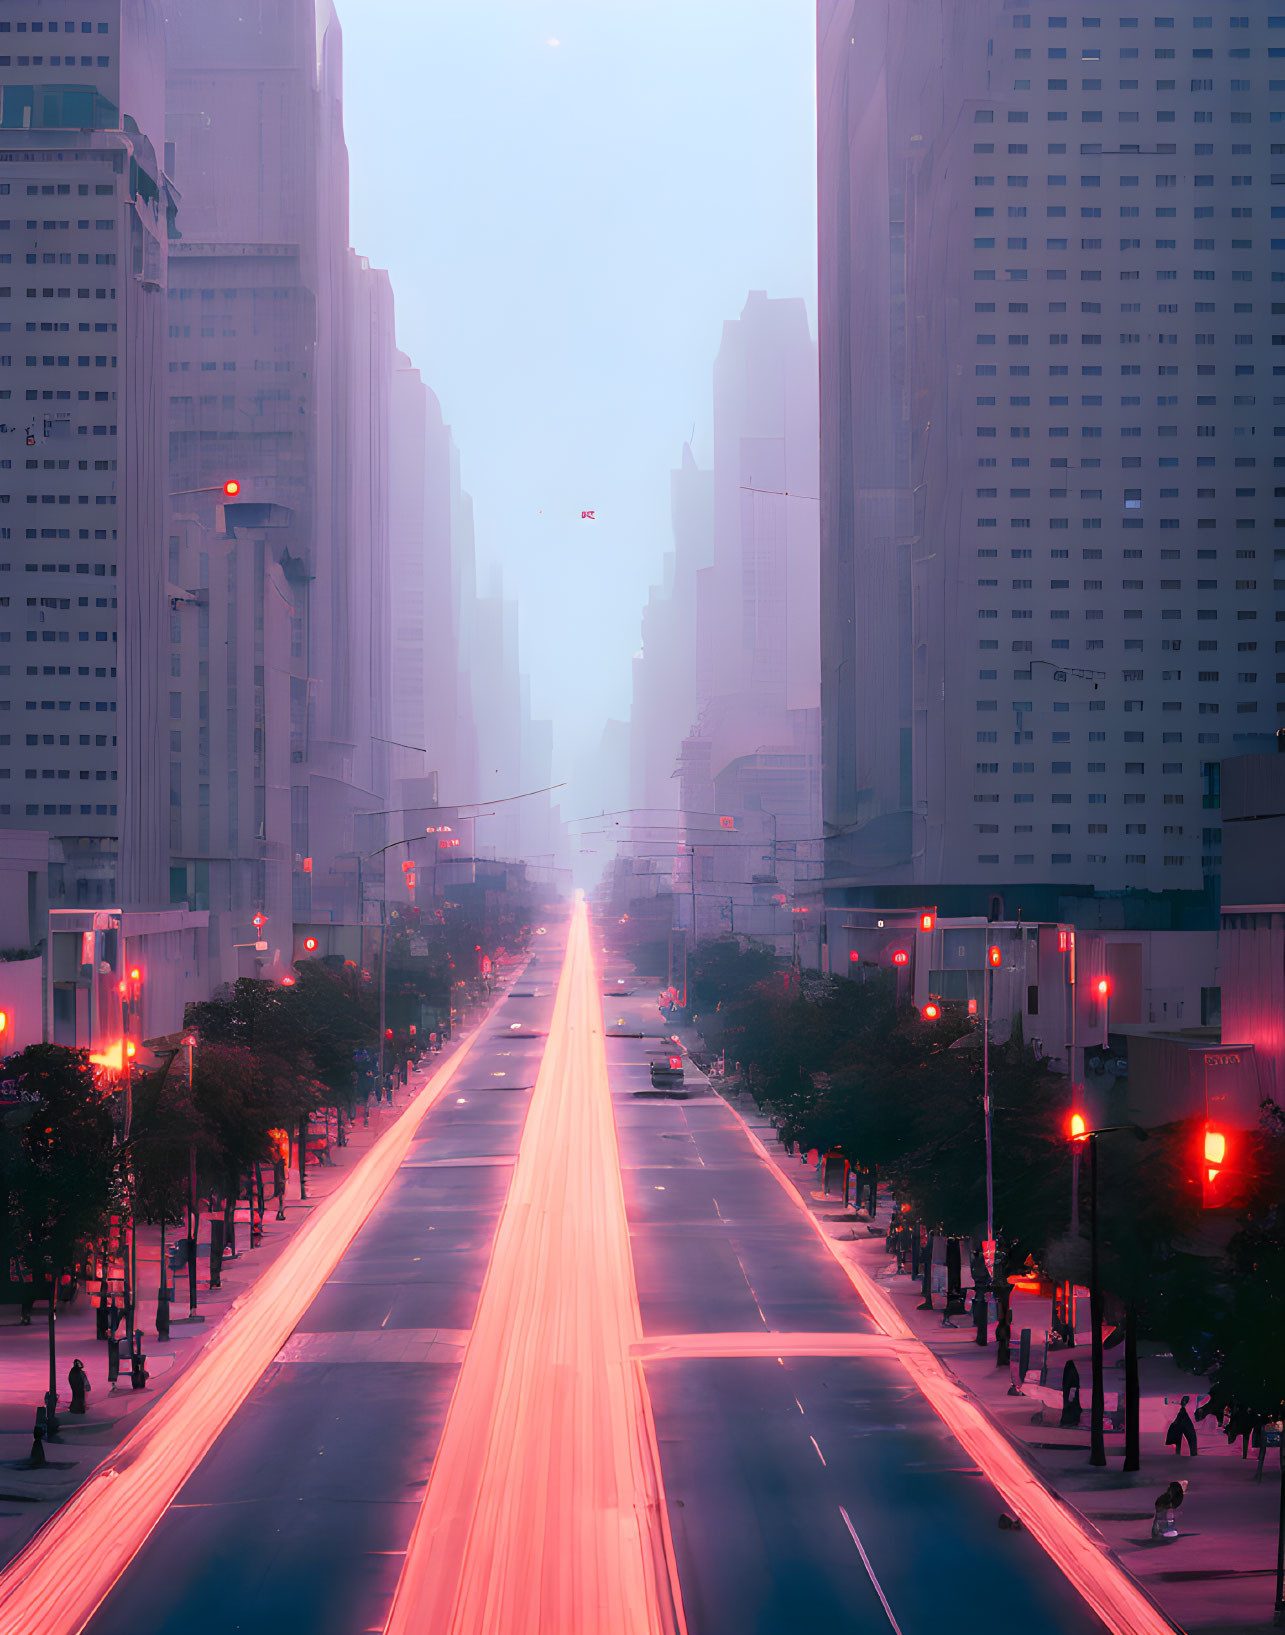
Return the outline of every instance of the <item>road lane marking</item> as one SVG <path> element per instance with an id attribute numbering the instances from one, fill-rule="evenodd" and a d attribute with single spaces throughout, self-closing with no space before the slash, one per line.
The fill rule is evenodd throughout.
<path id="1" fill-rule="evenodd" d="M 195 1359 L 0 1575 L 0 1635 L 78 1635 L 124 1574 L 186 1482 L 278 1354 L 394 1178 L 416 1138 L 419 1122 L 444 1094 L 482 1033 L 480 1025 L 430 1078 L 335 1191 L 317 1205 L 290 1242 L 227 1313 Z"/>
<path id="2" fill-rule="evenodd" d="M 902 1631 L 896 1619 L 868 1556 L 848 1513 L 844 1507 L 840 1506 L 839 1511 L 855 1546 L 859 1553 L 873 1587 L 887 1616 L 889 1623 L 896 1635 L 902 1635 Z"/>
<path id="3" fill-rule="evenodd" d="M 633 1348 L 643 1337 L 586 909 L 580 904 L 575 914 L 545 1047 L 469 1341 L 386 1627 L 388 1635 L 686 1635 L 654 1424 L 642 1361 Z"/>
<path id="4" fill-rule="evenodd" d="M 1061 1498 L 1044 1483 L 1006 1436 L 930 1348 L 913 1334 L 887 1292 L 859 1265 L 845 1258 L 757 1135 L 736 1108 L 726 1103 L 750 1144 L 841 1269 L 883 1333 L 898 1344 L 901 1364 L 949 1430 L 1072 1585 L 1114 1635 L 1173 1635 L 1173 1625 L 1144 1589 L 1120 1564 L 1103 1554 L 1100 1541 Z"/>

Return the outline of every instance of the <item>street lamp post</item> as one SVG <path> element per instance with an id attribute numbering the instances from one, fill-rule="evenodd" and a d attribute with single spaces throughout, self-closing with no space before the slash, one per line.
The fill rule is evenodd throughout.
<path id="1" fill-rule="evenodd" d="M 989 1073 L 989 1038 L 990 1016 L 993 1003 L 993 982 L 995 969 L 1002 964 L 1002 949 L 997 945 L 990 945 L 988 949 L 983 998 L 983 1090 L 985 1145 L 985 1176 L 987 1227 L 987 1240 L 993 1256 L 995 1238 L 994 1211 L 992 1119 L 992 1108 Z"/>
<path id="2" fill-rule="evenodd" d="M 1090 1196 L 1090 1303 L 1092 1383 L 1090 1433 L 1090 1465 L 1100 1467 L 1106 1464 L 1104 1437 L 1105 1400 L 1103 1372 L 1103 1296 L 1100 1273 L 1098 1211 L 1098 1139 L 1101 1135 L 1130 1130 L 1138 1140 L 1146 1139 L 1147 1131 L 1133 1124 L 1108 1126 L 1089 1131 L 1081 1114 L 1075 1113 L 1071 1120 L 1071 1135 L 1074 1142 L 1087 1141 L 1089 1146 Z"/>

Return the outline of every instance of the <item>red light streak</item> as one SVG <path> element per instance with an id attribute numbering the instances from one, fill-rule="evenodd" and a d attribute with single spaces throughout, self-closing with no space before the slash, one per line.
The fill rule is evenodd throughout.
<path id="1" fill-rule="evenodd" d="M 192 1471 L 205 1456 L 298 1323 L 404 1160 L 422 1117 L 445 1092 L 485 1025 L 431 1078 L 391 1129 L 370 1149 L 340 1188 L 321 1203 L 285 1250 L 223 1320 L 199 1357 L 0 1575 L 0 1635 L 78 1635 L 150 1535 Z"/>
<path id="2" fill-rule="evenodd" d="M 657 1445 L 642 1365 L 631 1353 L 642 1336 L 605 1056 L 601 1009 L 585 907 L 576 907 L 546 1046 L 471 1337 L 387 1625 L 387 1635 L 606 1635 L 681 1635 L 686 1630 L 667 1520 Z"/>
<path id="3" fill-rule="evenodd" d="M 1027 1464 L 1018 1451 L 927 1346 L 913 1335 L 888 1293 L 859 1265 L 844 1258 L 761 1142 L 735 1110 L 731 1109 L 755 1150 L 843 1270 L 886 1336 L 901 1341 L 900 1361 L 945 1424 L 1057 1566 L 1115 1635 L 1172 1635 L 1173 1626 L 1122 1567 L 1103 1554 L 1101 1546 Z"/>

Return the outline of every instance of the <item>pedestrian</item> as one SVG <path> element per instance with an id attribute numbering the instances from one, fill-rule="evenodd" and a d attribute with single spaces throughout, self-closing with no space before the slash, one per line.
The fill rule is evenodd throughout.
<path id="1" fill-rule="evenodd" d="M 91 1387 L 82 1361 L 76 1357 L 68 1375 L 68 1382 L 71 1389 L 70 1413 L 82 1415 L 86 1413 L 86 1395 Z"/>
<path id="2" fill-rule="evenodd" d="M 1195 1427 L 1186 1407 L 1190 1398 L 1184 1395 L 1177 1413 L 1166 1432 L 1165 1446 L 1172 1446 L 1177 1454 L 1181 1457 L 1183 1441 L 1187 1444 L 1191 1456 L 1196 1456 L 1198 1452 Z"/>
<path id="3" fill-rule="evenodd" d="M 1173 1481 L 1155 1500 L 1151 1535 L 1153 1539 L 1171 1539 L 1177 1537 L 1176 1514 L 1183 1504 L 1188 1481 Z"/>
<path id="4" fill-rule="evenodd" d="M 43 1424 L 38 1424 L 34 1427 L 33 1436 L 33 1442 L 29 1458 L 29 1468 L 35 1469 L 44 1468 L 47 1462 L 44 1447 L 45 1428 Z"/>
<path id="5" fill-rule="evenodd" d="M 1077 1367 L 1073 1359 L 1068 1358 L 1064 1365 L 1061 1388 L 1062 1392 L 1062 1407 L 1059 1425 L 1064 1428 L 1073 1428 L 1079 1425 L 1081 1417 L 1080 1388 L 1080 1380 Z"/>
<path id="6" fill-rule="evenodd" d="M 1269 1447 L 1280 1450 L 1282 1446 L 1282 1437 L 1285 1427 L 1280 1418 L 1263 1423 L 1259 1428 L 1257 1440 L 1258 1455 L 1254 1481 L 1262 1482 L 1264 1464 Z"/>

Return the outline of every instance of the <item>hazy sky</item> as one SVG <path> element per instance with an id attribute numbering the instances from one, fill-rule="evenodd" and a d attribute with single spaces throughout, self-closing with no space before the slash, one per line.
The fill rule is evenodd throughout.
<path id="1" fill-rule="evenodd" d="M 461 450 L 464 481 L 475 499 L 480 561 L 498 561 L 520 605 L 522 664 L 532 677 L 534 711 L 553 718 L 560 771 L 597 736 L 606 717 L 628 715 L 631 656 L 639 644 L 640 612 L 669 542 L 668 475 L 694 425 L 697 459 L 710 457 L 710 372 L 724 318 L 737 315 L 750 288 L 815 300 L 813 0 L 337 0 L 345 35 L 346 125 L 352 172 L 352 242 L 394 278 L 400 340 L 438 395 Z"/>

